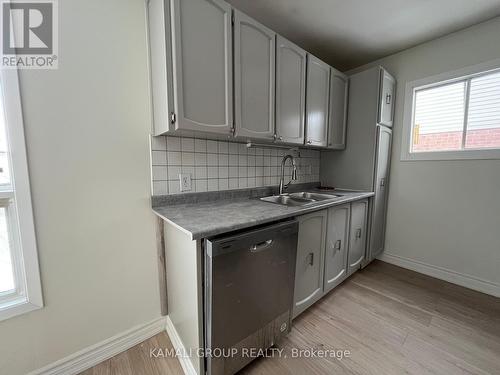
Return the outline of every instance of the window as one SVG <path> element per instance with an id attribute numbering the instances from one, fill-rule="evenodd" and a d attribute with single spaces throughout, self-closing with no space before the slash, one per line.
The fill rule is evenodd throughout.
<path id="1" fill-rule="evenodd" d="M 458 159 L 483 159 L 500 158 L 500 69 L 486 69 L 482 70 L 478 67 L 468 69 L 469 74 L 458 76 L 461 72 L 457 72 L 411 83 L 407 85 L 405 112 L 405 132 L 407 148 L 403 150 L 402 159 L 407 160 Z"/>
<path id="2" fill-rule="evenodd" d="M 0 74 L 0 320 L 42 307 L 41 291 L 31 201 L 27 163 L 17 71 L 13 70 L 2 70 Z"/>

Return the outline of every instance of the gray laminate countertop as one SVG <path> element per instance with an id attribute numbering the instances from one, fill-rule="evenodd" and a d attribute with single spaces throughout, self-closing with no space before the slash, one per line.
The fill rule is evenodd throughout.
<path id="1" fill-rule="evenodd" d="M 173 204 L 153 207 L 153 211 L 160 217 L 176 226 L 189 235 L 194 240 L 212 237 L 217 235 L 297 216 L 334 206 L 373 196 L 374 192 L 335 191 L 330 194 L 341 194 L 338 198 L 298 207 L 291 207 L 262 201 L 258 198 L 251 197 L 192 203 Z M 316 191 L 325 194 L 330 193 L 322 191 Z M 314 191 L 314 189 L 307 190 Z"/>

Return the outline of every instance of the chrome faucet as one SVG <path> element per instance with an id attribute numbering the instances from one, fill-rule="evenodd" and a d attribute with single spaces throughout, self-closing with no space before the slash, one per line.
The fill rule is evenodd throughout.
<path id="1" fill-rule="evenodd" d="M 297 180 L 297 172 L 296 163 L 294 158 L 292 155 L 288 154 L 288 155 L 284 156 L 281 163 L 281 175 L 279 187 L 279 195 L 283 194 L 283 192 L 290 184 L 292 180 Z M 292 169 L 293 167 L 291 179 L 287 184 L 284 184 L 284 174 L 285 164 L 288 159 L 290 159 L 292 163 Z"/>

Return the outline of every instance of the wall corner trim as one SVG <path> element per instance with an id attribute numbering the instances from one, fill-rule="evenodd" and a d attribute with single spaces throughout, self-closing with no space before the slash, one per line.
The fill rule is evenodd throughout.
<path id="1" fill-rule="evenodd" d="M 384 253 L 377 257 L 379 260 L 414 271 L 442 280 L 496 297 L 500 297 L 500 285 L 495 283 L 451 270 L 419 261 L 386 253 Z"/>
<path id="2" fill-rule="evenodd" d="M 132 328 L 68 356 L 37 370 L 32 371 L 27 375 L 68 375 L 77 374 L 98 364 L 148 339 L 165 330 L 166 324 L 165 316 Z"/>
<path id="3" fill-rule="evenodd" d="M 173 346 L 176 351 L 180 353 L 187 353 L 187 350 L 182 342 L 182 341 L 176 330 L 174 325 L 169 316 L 166 316 L 166 330 L 171 340 Z M 185 374 L 188 375 L 198 375 L 188 355 L 181 355 L 177 357 Z"/>

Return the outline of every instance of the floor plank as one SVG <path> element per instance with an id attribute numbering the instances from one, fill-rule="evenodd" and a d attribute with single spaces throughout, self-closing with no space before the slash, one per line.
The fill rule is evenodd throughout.
<path id="1" fill-rule="evenodd" d="M 375 261 L 368 267 L 354 275 L 308 310 L 295 319 L 292 332 L 276 347 L 283 350 L 287 357 L 260 358 L 242 370 L 242 374 L 252 375 L 283 374 L 378 374 L 382 375 L 399 374 L 431 375 L 462 374 L 500 374 L 500 299 L 470 290 L 380 261 Z M 183 375 L 181 366 L 176 358 L 151 358 L 148 351 L 152 348 L 172 349 L 172 344 L 166 333 L 162 333 L 141 344 L 86 371 L 81 375 Z M 294 349 L 312 349 L 350 350 L 350 358 L 291 358 Z"/>

